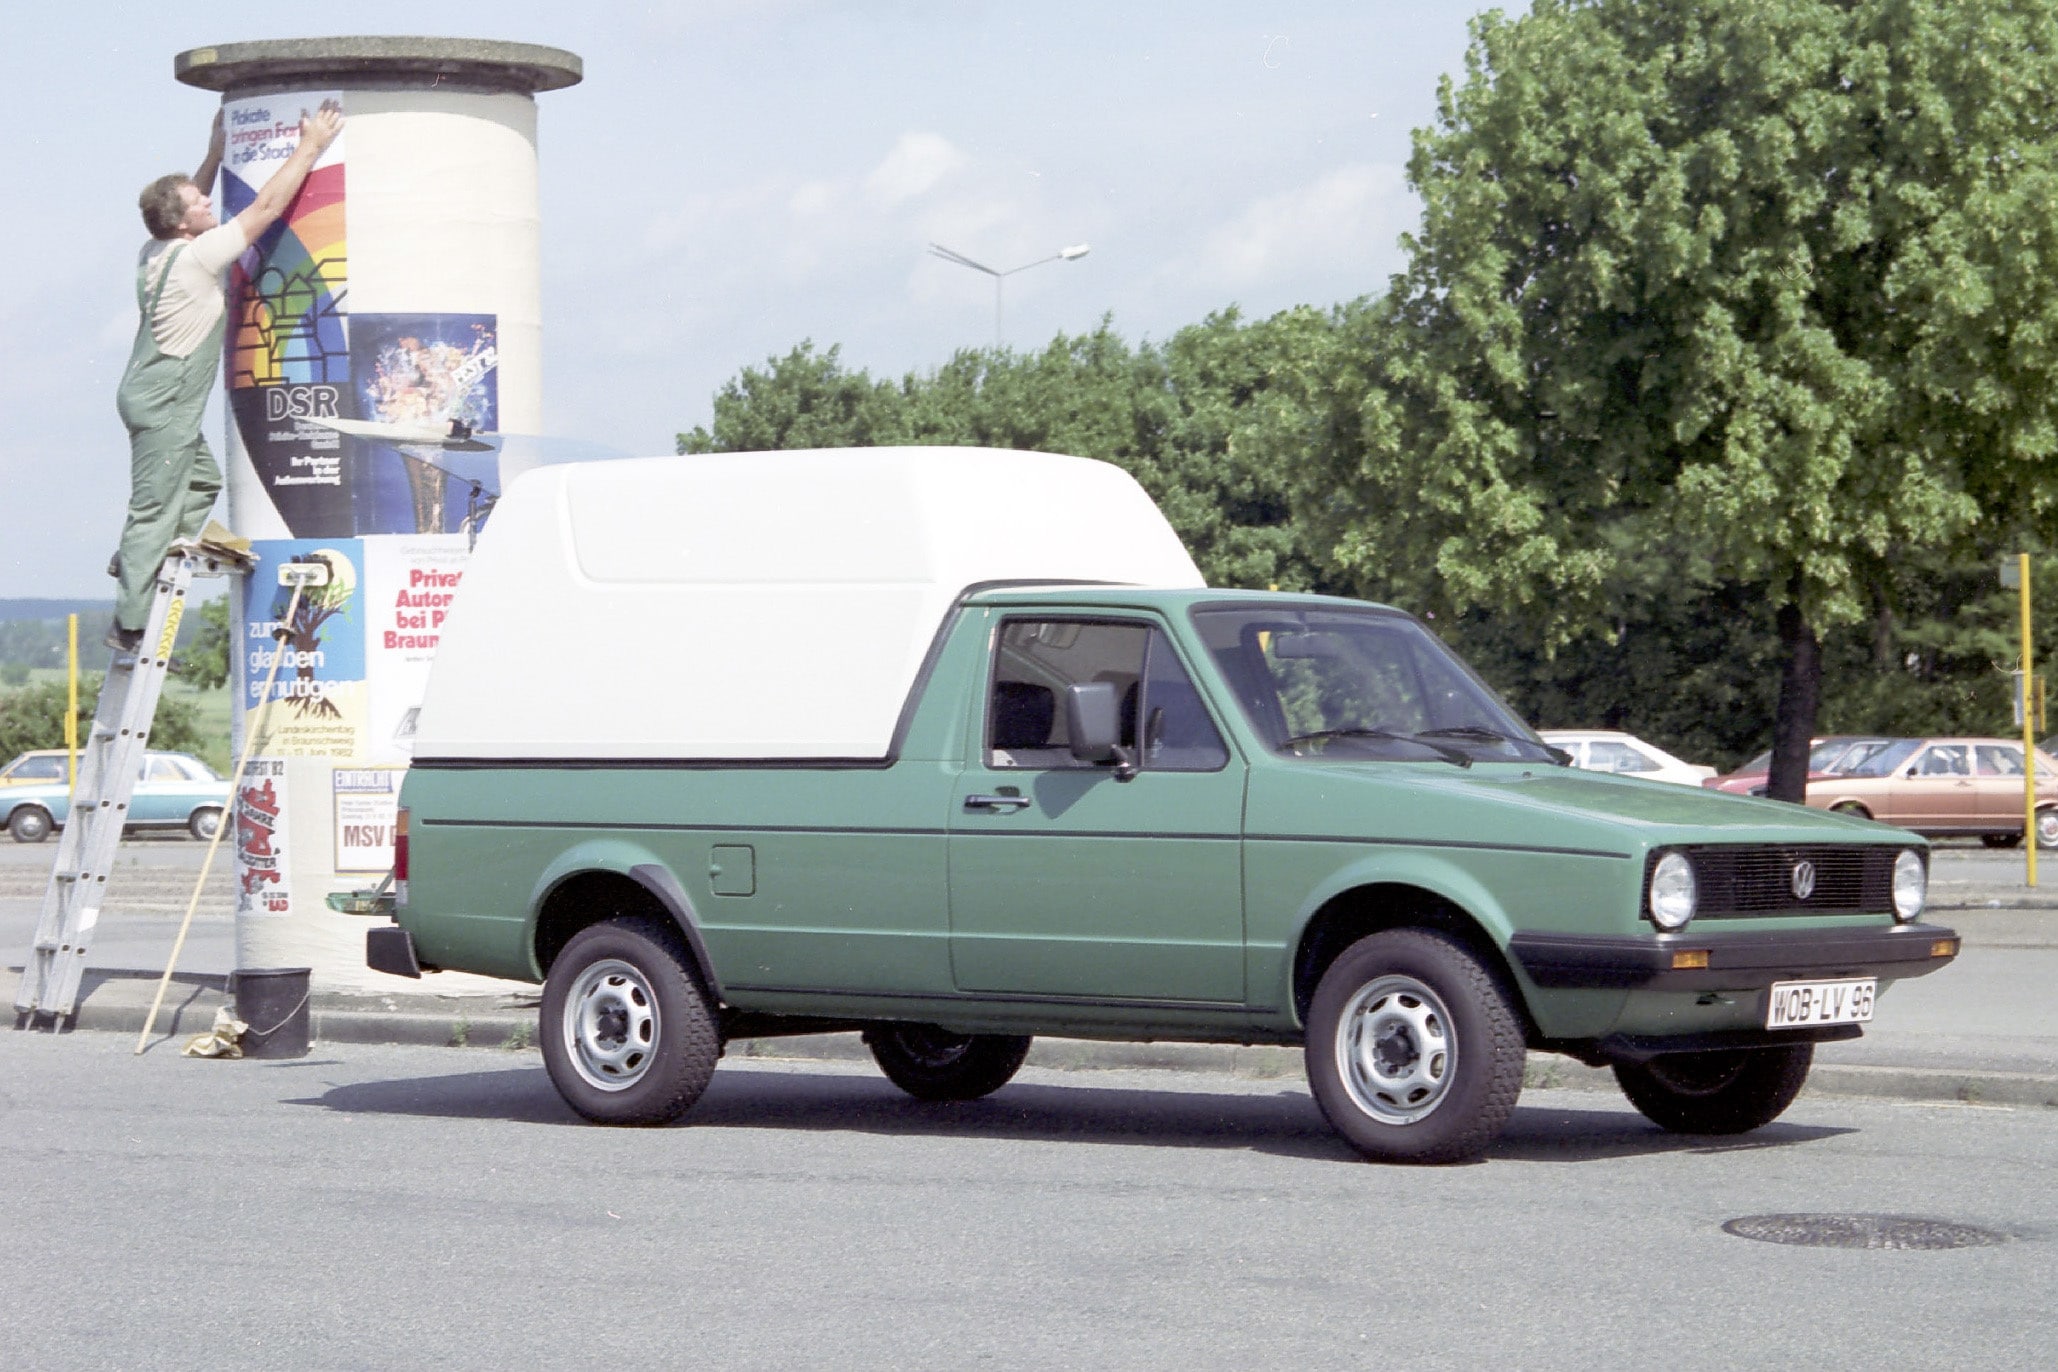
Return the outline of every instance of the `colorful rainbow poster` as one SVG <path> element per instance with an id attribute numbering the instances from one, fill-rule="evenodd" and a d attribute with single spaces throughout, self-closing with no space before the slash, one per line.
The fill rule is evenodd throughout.
<path id="1" fill-rule="evenodd" d="M 260 483 L 294 537 L 346 537 L 357 531 L 342 436 L 307 419 L 354 416 L 346 327 L 347 264 L 344 135 L 326 150 L 283 217 L 266 231 L 231 270 L 224 373 L 233 423 Z M 225 150 L 219 203 L 225 220 L 245 209 L 299 143 L 300 119 L 340 93 L 314 90 L 232 100 L 224 103 Z"/>

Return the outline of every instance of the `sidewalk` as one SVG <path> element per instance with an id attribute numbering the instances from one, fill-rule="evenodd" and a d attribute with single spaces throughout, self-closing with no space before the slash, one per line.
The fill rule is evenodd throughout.
<path id="1" fill-rule="evenodd" d="M 2049 892 L 1990 882 L 1937 880 L 1926 920 L 1958 929 L 1965 949 L 1953 967 L 1891 989 L 1862 1040 L 1819 1048 L 1808 1092 L 2058 1109 L 2058 861 L 2053 861 Z M 507 1050 L 533 1046 L 540 988 L 489 996 L 437 994 L 432 977 L 376 994 L 316 991 L 310 998 L 312 1029 L 317 1043 L 404 1043 Z M 125 898 L 111 901 L 95 940 L 98 967 L 84 977 L 76 1030 L 140 1034 L 188 893 L 168 878 L 130 883 Z M 1039 1038 L 1029 1062 L 1058 1069 L 1169 1069 L 1297 1079 L 1303 1071 L 1300 1049 L 1157 1043 L 1117 1043 Z M 151 1044 L 163 1052 L 210 1027 L 215 1007 L 230 1003 L 225 982 L 234 962 L 233 922 L 210 889 L 158 1017 Z M 869 1056 L 855 1034 L 736 1042 L 728 1051 L 738 1057 L 863 1059 Z M 18 976 L 20 951 L 31 939 L 38 902 L 8 888 L 0 891 L 0 931 L 10 992 Z M 1528 1085 L 1615 1090 L 1612 1074 L 1553 1055 L 1531 1055 Z"/>

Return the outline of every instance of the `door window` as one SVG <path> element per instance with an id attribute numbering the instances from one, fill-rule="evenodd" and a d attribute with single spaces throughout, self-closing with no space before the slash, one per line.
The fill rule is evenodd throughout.
<path id="1" fill-rule="evenodd" d="M 1917 774 L 1926 777 L 1953 776 L 1970 776 L 1971 772 L 1966 745 L 1938 745 L 1930 748 L 1923 756 L 1918 765 Z"/>
<path id="2" fill-rule="evenodd" d="M 1978 775 L 1982 777 L 2021 777 L 2023 773 L 2020 749 L 1996 745 L 1979 745 L 1975 749 Z"/>
<path id="3" fill-rule="evenodd" d="M 1139 715 L 1144 725 L 1140 766 L 1157 771 L 1212 771 L 1228 764 L 1228 749 L 1164 631 L 1136 623 L 1065 620 L 1011 620 L 1002 625 L 987 712 L 987 743 L 990 765 L 999 768 L 1087 767 L 1072 756 L 1064 713 L 1065 691 L 1069 685 L 1103 682 L 1115 687 L 1119 710 L 1119 743 L 1134 753 L 1137 748 Z"/>

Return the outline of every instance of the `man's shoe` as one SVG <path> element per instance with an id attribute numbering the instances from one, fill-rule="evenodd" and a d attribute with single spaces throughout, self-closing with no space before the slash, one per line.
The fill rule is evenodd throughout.
<path id="1" fill-rule="evenodd" d="M 116 625 L 110 627 L 103 640 L 106 645 L 118 653 L 131 654 L 138 652 L 141 646 L 144 634 L 142 629 L 124 629 Z"/>
<path id="2" fill-rule="evenodd" d="M 118 580 L 121 573 L 120 552 L 118 551 L 111 556 L 106 568 L 107 575 Z"/>

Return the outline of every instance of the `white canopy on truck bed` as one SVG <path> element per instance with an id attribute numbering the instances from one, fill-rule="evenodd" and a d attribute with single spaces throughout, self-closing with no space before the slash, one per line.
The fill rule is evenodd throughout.
<path id="1" fill-rule="evenodd" d="M 417 759 L 865 759 L 885 757 L 910 690 L 948 608 L 969 587 L 986 582 L 1067 581 L 1192 588 L 1205 581 L 1146 492 L 1121 468 L 1077 457 L 971 448 L 908 447 L 660 457 L 541 468 L 516 478 L 493 511 L 444 624 L 414 742 Z"/>

